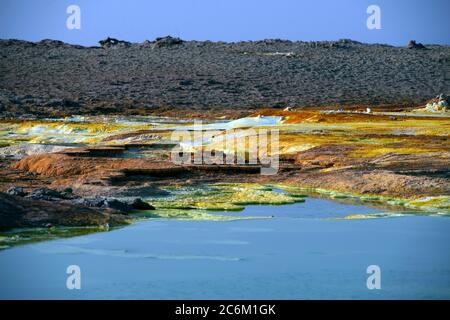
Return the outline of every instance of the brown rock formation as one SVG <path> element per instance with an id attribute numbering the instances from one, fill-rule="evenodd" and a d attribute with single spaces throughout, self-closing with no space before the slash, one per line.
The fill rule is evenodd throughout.
<path id="1" fill-rule="evenodd" d="M 64 226 L 90 226 L 119 225 L 128 223 L 130 219 L 123 215 L 114 214 L 68 203 L 33 200 L 21 197 L 13 196 L 0 192 L 0 228 L 4 230 L 6 229 L 26 227 L 44 227 L 53 225 Z"/>

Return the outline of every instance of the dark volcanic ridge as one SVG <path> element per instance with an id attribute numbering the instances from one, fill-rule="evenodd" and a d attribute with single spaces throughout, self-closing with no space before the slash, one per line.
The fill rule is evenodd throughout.
<path id="1" fill-rule="evenodd" d="M 350 40 L 307 42 L 294 42 L 283 40 L 269 40 L 231 43 L 204 41 L 184 41 L 178 38 L 164 37 L 141 43 L 132 43 L 109 38 L 101 41 L 101 47 L 87 47 L 66 44 L 60 41 L 44 40 L 36 43 L 18 40 L 0 40 L 0 114 L 4 117 L 14 117 L 29 114 L 36 116 L 60 116 L 74 114 L 148 114 L 180 110 L 194 112 L 226 110 L 238 110 L 249 111 L 263 107 L 283 108 L 288 107 L 378 105 L 417 106 L 439 93 L 449 93 L 445 81 L 445 70 L 449 70 L 450 46 L 410 44 L 404 48 L 380 44 L 365 44 Z"/>

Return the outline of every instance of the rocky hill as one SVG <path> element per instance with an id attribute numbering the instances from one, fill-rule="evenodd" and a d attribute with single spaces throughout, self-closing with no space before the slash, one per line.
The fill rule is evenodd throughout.
<path id="1" fill-rule="evenodd" d="M 396 47 L 378 44 L 365 44 L 349 40 L 314 42 L 295 42 L 280 40 L 269 40 L 237 43 L 186 41 L 177 38 L 166 37 L 137 44 L 111 39 L 101 41 L 99 47 L 85 47 L 52 40 L 45 40 L 35 43 L 17 40 L 0 40 L 0 114 L 7 117 L 29 114 L 45 116 L 71 114 L 106 114 L 110 113 L 141 114 L 178 110 L 189 112 L 208 110 L 248 110 L 264 107 L 284 108 L 288 107 L 371 104 L 369 105 L 418 105 L 441 92 L 446 92 L 444 84 L 444 72 L 449 63 L 450 47 L 433 45 Z"/>

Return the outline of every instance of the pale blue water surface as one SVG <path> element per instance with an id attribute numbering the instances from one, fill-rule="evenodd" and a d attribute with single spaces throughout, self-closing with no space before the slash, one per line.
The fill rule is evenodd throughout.
<path id="1" fill-rule="evenodd" d="M 114 231 L 19 246 L 0 251 L 0 298 L 7 299 L 189 299 L 404 299 L 450 299 L 450 218 L 435 216 L 409 216 L 356 220 L 342 220 L 324 219 L 354 214 L 375 213 L 381 210 L 357 205 L 350 205 L 322 199 L 307 198 L 305 203 L 279 206 L 250 206 L 235 215 L 261 216 L 275 216 L 270 219 L 261 219 L 226 221 L 191 221 L 160 219 L 148 219 Z M 77 264 L 81 269 L 81 290 L 66 289 L 66 267 Z M 378 265 L 381 269 L 381 290 L 369 290 L 366 285 L 367 275 L 366 268 L 370 265 Z"/>

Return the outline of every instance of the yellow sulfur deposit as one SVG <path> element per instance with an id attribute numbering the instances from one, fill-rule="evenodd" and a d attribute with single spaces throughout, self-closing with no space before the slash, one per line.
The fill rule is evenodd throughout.
<path id="1" fill-rule="evenodd" d="M 290 204 L 304 201 L 304 199 L 287 193 L 281 193 L 273 190 L 269 187 L 256 184 L 214 184 L 203 188 L 187 187 L 183 187 L 171 190 L 173 195 L 168 198 L 153 199 L 149 200 L 157 209 L 184 209 L 189 210 L 196 209 L 216 211 L 240 211 L 244 209 L 246 205 L 275 205 Z"/>
<path id="2" fill-rule="evenodd" d="M 263 217 L 241 216 L 237 216 L 218 214 L 212 213 L 204 210 L 200 210 L 192 209 L 194 210 L 178 209 L 157 209 L 159 210 L 135 214 L 135 216 L 140 216 L 146 218 L 159 218 L 172 219 L 185 220 L 208 221 L 233 221 L 238 220 L 257 219 L 261 219 L 272 218 L 270 217 Z"/>

